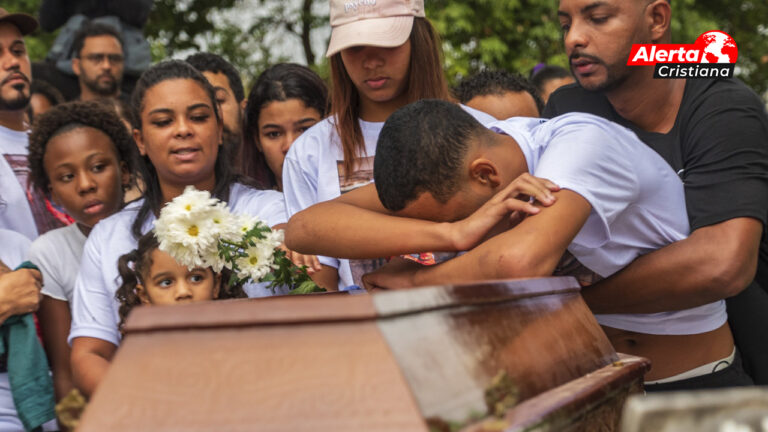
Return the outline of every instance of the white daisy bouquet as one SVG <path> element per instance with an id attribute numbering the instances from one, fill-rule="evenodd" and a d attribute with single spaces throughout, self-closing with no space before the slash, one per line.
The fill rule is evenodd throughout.
<path id="1" fill-rule="evenodd" d="M 209 192 L 198 190 L 192 186 L 187 186 L 183 193 L 164 206 L 159 217 L 154 223 L 154 231 L 159 243 L 159 248 L 172 256 L 181 264 L 190 267 L 210 267 L 217 273 L 226 267 L 233 272 L 228 284 L 232 285 L 247 282 L 270 282 L 269 288 L 289 286 L 292 294 L 303 294 L 322 290 L 309 277 L 305 269 L 295 266 L 286 256 L 285 252 L 277 248 L 283 243 L 283 230 L 273 230 L 259 219 L 246 215 L 232 214 L 225 203 L 211 196 Z"/>

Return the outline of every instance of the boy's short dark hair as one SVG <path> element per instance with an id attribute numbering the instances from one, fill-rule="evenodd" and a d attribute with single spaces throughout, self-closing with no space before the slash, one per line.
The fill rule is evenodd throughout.
<path id="1" fill-rule="evenodd" d="M 537 89 L 524 77 L 520 75 L 501 70 L 486 70 L 464 79 L 460 83 L 454 90 L 455 95 L 460 102 L 465 104 L 477 96 L 496 95 L 502 95 L 507 92 L 528 92 L 533 98 L 539 113 L 543 112 L 544 104 Z"/>
<path id="2" fill-rule="evenodd" d="M 461 169 L 471 141 L 485 133 L 486 129 L 469 114 L 454 103 L 433 99 L 425 99 L 403 107 L 389 116 L 379 135 L 374 163 L 374 173 L 375 185 L 381 202 L 389 211 L 399 211 L 424 192 L 428 192 L 438 201 L 444 203 L 458 191 L 461 179 Z"/>
<path id="3" fill-rule="evenodd" d="M 564 78 L 572 76 L 569 71 L 559 66 L 547 65 L 535 71 L 531 77 L 531 83 L 541 92 L 545 83 L 551 80 L 556 79 Z"/>
<path id="4" fill-rule="evenodd" d="M 75 35 L 72 46 L 74 57 L 79 58 L 81 57 L 81 52 L 85 44 L 85 40 L 90 37 L 101 36 L 105 35 L 114 37 L 120 44 L 121 48 L 124 52 L 124 44 L 118 31 L 112 26 L 104 23 L 88 22 L 82 26 Z"/>
<path id="5" fill-rule="evenodd" d="M 88 127 L 96 129 L 107 135 L 113 143 L 119 162 L 124 162 L 129 173 L 136 173 L 136 146 L 126 127 L 122 122 L 115 111 L 102 103 L 97 101 L 76 101 L 58 105 L 37 117 L 29 138 L 29 152 L 28 157 L 30 172 L 30 179 L 35 187 L 47 194 L 50 184 L 50 180 L 44 168 L 43 160 L 48 142 L 53 138 L 63 133 L 82 127 Z"/>
<path id="6" fill-rule="evenodd" d="M 220 56 L 212 53 L 202 52 L 193 54 L 186 58 L 185 61 L 201 72 L 223 73 L 227 77 L 232 91 L 237 102 L 241 102 L 245 97 L 244 87 L 239 73 L 232 64 Z"/>

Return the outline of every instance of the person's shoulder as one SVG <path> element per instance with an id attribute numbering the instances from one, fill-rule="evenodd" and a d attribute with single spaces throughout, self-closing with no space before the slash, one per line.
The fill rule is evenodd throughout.
<path id="1" fill-rule="evenodd" d="M 59 253 L 55 250 L 50 248 L 50 246 L 69 242 L 73 237 L 77 236 L 86 237 L 77 227 L 77 223 L 73 223 L 73 224 L 63 227 L 51 230 L 40 236 L 32 242 L 30 249 L 30 254 L 35 253 L 45 253 L 45 251 L 51 251 L 51 253 Z"/>
<path id="2" fill-rule="evenodd" d="M 705 106 L 708 107 L 719 107 L 721 108 L 751 106 L 759 109 L 764 110 L 764 105 L 760 97 L 749 87 L 737 78 L 724 78 L 726 79 L 702 80 L 688 80 L 683 105 L 689 105 L 693 107 Z"/>
<path id="3" fill-rule="evenodd" d="M 561 87 L 554 91 L 550 96 L 544 111 L 545 117 L 553 117 L 571 112 L 583 112 L 601 114 L 608 108 L 609 104 L 604 95 L 598 92 L 590 92 L 581 87 L 578 83 L 573 83 Z"/>
<path id="4" fill-rule="evenodd" d="M 283 194 L 281 192 L 271 189 L 259 189 L 255 187 L 241 183 L 233 183 L 231 188 L 230 197 L 231 201 L 237 201 L 245 199 L 260 198 L 282 199 Z"/>
<path id="5" fill-rule="evenodd" d="M 566 127 L 571 127 L 574 125 L 591 125 L 611 129 L 626 131 L 629 131 L 625 127 L 603 117 L 585 112 L 568 112 L 546 121 L 546 126 L 561 128 Z"/>
<path id="6" fill-rule="evenodd" d="M 129 203 L 119 211 L 98 222 L 92 229 L 88 237 L 89 238 L 98 237 L 104 235 L 109 235 L 117 231 L 130 230 L 131 227 L 144 201 L 143 198 Z"/>
<path id="7" fill-rule="evenodd" d="M 464 111 L 473 116 L 476 120 L 482 124 L 487 127 L 501 119 L 497 119 L 489 114 L 474 108 L 468 106 L 463 104 L 458 104 Z"/>
<path id="8" fill-rule="evenodd" d="M 537 130 L 535 136 L 544 141 L 548 141 L 557 137 L 564 137 L 566 146 L 572 148 L 576 146 L 580 148 L 587 147 L 597 152 L 617 153 L 616 149 L 648 151 L 646 153 L 654 153 L 643 144 L 634 132 L 624 126 L 599 116 L 581 112 L 573 112 L 558 116 L 542 124 Z"/>
<path id="9" fill-rule="evenodd" d="M 229 205 L 234 209 L 238 209 L 247 208 L 255 205 L 263 207 L 268 205 L 277 204 L 284 207 L 284 201 L 283 194 L 279 191 L 268 189 L 259 189 L 239 183 L 234 183 L 231 188 Z"/>
<path id="10" fill-rule="evenodd" d="M 550 100 L 554 99 L 558 101 L 562 99 L 568 99 L 589 94 L 586 90 L 577 83 L 573 83 L 567 84 L 558 88 L 550 94 Z"/>
<path id="11" fill-rule="evenodd" d="M 543 118 L 521 117 L 514 117 L 506 119 L 494 121 L 486 125 L 487 128 L 498 133 L 503 133 L 510 136 L 512 131 L 530 131 L 549 121 Z"/>
<path id="12" fill-rule="evenodd" d="M 287 155 L 293 156 L 323 151 L 323 146 L 330 142 L 332 138 L 336 133 L 334 124 L 331 117 L 327 117 L 314 125 L 304 132 L 292 143 Z"/>

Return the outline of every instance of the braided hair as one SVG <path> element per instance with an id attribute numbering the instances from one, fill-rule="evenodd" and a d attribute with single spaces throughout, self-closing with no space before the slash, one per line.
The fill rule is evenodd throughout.
<path id="1" fill-rule="evenodd" d="M 138 242 L 137 248 L 128 253 L 121 256 L 118 261 L 118 270 L 121 280 L 121 284 L 114 295 L 120 304 L 118 312 L 120 321 L 118 326 L 119 330 L 123 335 L 126 320 L 133 308 L 142 304 L 141 300 L 136 289 L 139 284 L 145 285 L 152 263 L 152 253 L 159 248 L 159 243 L 152 230 L 142 236 Z M 246 294 L 241 284 L 231 285 L 227 283 L 231 275 L 231 271 L 225 268 L 219 273 L 221 286 L 217 299 L 245 298 Z"/>

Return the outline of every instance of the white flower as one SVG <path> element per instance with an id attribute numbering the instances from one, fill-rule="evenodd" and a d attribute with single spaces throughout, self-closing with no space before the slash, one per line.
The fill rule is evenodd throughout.
<path id="1" fill-rule="evenodd" d="M 155 223 L 155 234 L 158 239 L 160 249 L 170 254 L 180 263 L 189 267 L 205 265 L 209 261 L 211 256 L 215 256 L 217 252 L 218 238 L 213 231 L 213 222 L 208 219 L 198 221 L 186 218 L 180 218 L 170 221 L 160 218 Z"/>
<path id="2" fill-rule="evenodd" d="M 281 245 L 284 241 L 284 230 L 280 229 L 274 230 L 274 229 L 269 233 L 268 237 L 269 241 L 271 241 L 274 245 L 274 247 L 277 247 Z"/>
<path id="3" fill-rule="evenodd" d="M 196 219 L 207 216 L 217 204 L 218 200 L 212 197 L 208 191 L 202 191 L 198 190 L 193 186 L 187 186 L 183 193 L 165 205 L 161 211 L 160 218 L 166 218 L 187 217 Z"/>
<path id="4" fill-rule="evenodd" d="M 213 233 L 215 235 L 222 239 L 233 241 L 239 240 L 242 237 L 239 232 L 238 227 L 238 221 L 235 215 L 230 212 L 225 202 L 220 202 L 213 206 L 208 214 L 208 218 L 211 220 Z"/>
<path id="5" fill-rule="evenodd" d="M 274 248 L 260 241 L 254 246 L 250 246 L 244 252 L 248 255 L 235 260 L 239 270 L 237 275 L 241 278 L 249 278 L 256 283 L 275 267 L 273 260 Z"/>
<path id="6" fill-rule="evenodd" d="M 224 267 L 237 269 L 237 277 L 244 281 L 248 279 L 257 282 L 274 269 L 280 267 L 275 262 L 274 249 L 283 243 L 283 230 L 271 231 L 264 222 L 250 215 L 236 215 L 231 213 L 226 203 L 211 197 L 207 191 L 200 191 L 189 185 L 182 194 L 164 206 L 159 217 L 154 224 L 154 231 L 160 245 L 160 249 L 170 254 L 180 263 L 191 268 L 197 266 L 210 267 L 216 272 L 220 272 Z M 263 239 L 247 234 L 257 227 Z M 218 255 L 221 250 L 231 258 L 225 259 Z M 233 258 L 244 253 L 244 257 Z"/>

